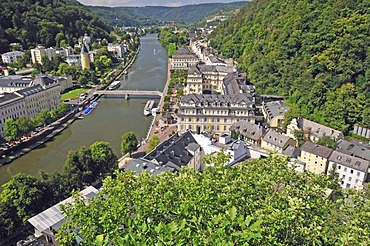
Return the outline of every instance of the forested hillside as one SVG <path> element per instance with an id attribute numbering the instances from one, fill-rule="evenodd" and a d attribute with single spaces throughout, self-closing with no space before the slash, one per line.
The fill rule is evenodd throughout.
<path id="1" fill-rule="evenodd" d="M 155 24 L 161 21 L 168 22 L 175 22 L 186 23 L 198 21 L 210 15 L 215 14 L 221 11 L 230 11 L 241 7 L 247 4 L 246 0 L 237 2 L 227 3 L 213 3 L 207 4 L 189 5 L 177 7 L 151 6 L 141 7 L 112 7 L 114 8 L 105 7 L 87 6 L 91 11 L 106 19 L 109 24 L 113 26 L 115 25 L 120 26 L 141 26 Z"/>
<path id="2" fill-rule="evenodd" d="M 9 50 L 9 43 L 18 42 L 22 44 L 24 48 L 41 44 L 48 47 L 58 45 L 63 41 L 64 42 L 71 45 L 76 42 L 77 38 L 82 36 L 86 32 L 93 37 L 108 37 L 109 26 L 99 17 L 93 14 L 82 5 L 75 0 L 1 0 L 0 9 L 0 54 Z"/>
<path id="3" fill-rule="evenodd" d="M 286 95 L 293 108 L 294 114 L 300 114 L 311 119 L 348 132 L 356 122 L 370 127 L 370 2 L 366 0 L 354 0 L 304 1 L 274 0 L 255 0 L 242 9 L 238 14 L 221 23 L 211 36 L 212 40 L 211 45 L 219 50 L 224 56 L 236 58 L 242 70 L 246 71 L 248 79 L 256 84 L 258 93 Z"/>

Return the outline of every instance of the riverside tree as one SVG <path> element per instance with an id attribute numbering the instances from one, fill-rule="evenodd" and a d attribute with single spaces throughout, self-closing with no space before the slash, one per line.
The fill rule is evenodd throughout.
<path id="1" fill-rule="evenodd" d="M 121 149 L 122 154 L 127 154 L 128 152 L 131 158 L 132 151 L 133 153 L 136 149 L 137 150 L 138 141 L 136 136 L 134 132 L 127 132 L 122 136 Z"/>
<path id="2" fill-rule="evenodd" d="M 159 145 L 160 141 L 159 137 L 157 135 L 153 135 L 149 140 L 149 143 L 148 148 L 146 152 L 147 153 L 151 152 L 155 147 Z"/>

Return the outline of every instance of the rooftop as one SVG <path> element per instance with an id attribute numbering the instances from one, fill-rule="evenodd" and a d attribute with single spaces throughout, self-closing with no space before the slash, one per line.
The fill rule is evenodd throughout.
<path id="1" fill-rule="evenodd" d="M 338 141 L 337 142 L 337 146 L 336 150 L 343 153 L 365 159 L 366 160 L 370 161 L 370 149 L 360 144 L 351 142 L 341 139 Z"/>
<path id="2" fill-rule="evenodd" d="M 234 130 L 234 131 L 238 132 L 246 138 L 251 139 L 257 141 L 262 138 L 266 131 L 265 128 L 259 125 L 254 124 L 244 120 L 242 120 L 235 122 L 230 128 L 230 130 Z"/>
<path id="3" fill-rule="evenodd" d="M 264 108 L 266 113 L 270 119 L 272 119 L 278 116 L 284 116 L 284 114 L 291 108 L 281 101 L 274 101 L 272 102 L 268 102 L 264 104 Z"/>
<path id="4" fill-rule="evenodd" d="M 345 154 L 338 151 L 333 151 L 333 152 L 330 157 L 329 160 L 338 164 L 352 168 L 363 172 L 367 172 L 369 167 L 369 161 L 356 157 Z"/>
<path id="5" fill-rule="evenodd" d="M 327 159 L 328 159 L 331 154 L 333 150 L 327 147 L 322 146 L 311 142 L 310 141 L 306 141 L 301 147 L 301 150 L 306 152 L 314 154 L 318 156 L 323 157 Z"/>
<path id="6" fill-rule="evenodd" d="M 230 95 L 221 95 L 215 94 L 211 95 L 197 94 L 189 94 L 185 96 L 184 96 L 180 99 L 180 103 L 230 103 L 237 104 L 244 103 L 248 105 L 250 105 L 254 104 L 254 99 L 252 95 L 248 93 L 238 93 L 240 94 Z M 224 106 L 230 106 L 228 105 L 221 105 Z"/>
<path id="7" fill-rule="evenodd" d="M 273 145 L 278 147 L 283 148 L 290 139 L 290 138 L 272 129 L 270 129 L 263 138 L 264 141 L 269 143 Z"/>
<path id="8" fill-rule="evenodd" d="M 318 138 L 325 136 L 328 136 L 335 139 L 341 138 L 343 135 L 343 133 L 342 132 L 331 128 L 312 121 L 302 118 L 298 118 L 298 127 L 304 131 L 310 131 L 310 134 Z"/>
<path id="9" fill-rule="evenodd" d="M 28 222 L 32 224 L 37 230 L 41 232 L 49 230 L 51 228 L 57 231 L 58 231 L 61 224 L 65 217 L 65 215 L 61 212 L 60 207 L 60 205 L 68 203 L 73 203 L 74 199 L 73 197 L 70 197 L 49 208 L 29 219 L 28 218 Z M 80 195 L 84 198 L 90 201 L 93 197 L 97 196 L 98 190 L 92 186 L 90 186 L 79 192 Z"/>
<path id="10" fill-rule="evenodd" d="M 156 176 L 164 172 L 170 172 L 174 171 L 174 169 L 169 167 L 161 166 L 157 164 L 147 160 L 143 159 L 130 159 L 125 166 L 124 170 L 127 171 L 133 171 L 138 175 L 144 172 L 146 172 L 150 174 L 151 175 Z"/>

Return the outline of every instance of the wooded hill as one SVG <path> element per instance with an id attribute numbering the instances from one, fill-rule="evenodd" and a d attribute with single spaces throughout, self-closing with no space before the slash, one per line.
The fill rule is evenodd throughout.
<path id="1" fill-rule="evenodd" d="M 75 0 L 1 0 L 0 9 L 0 54 L 9 51 L 9 44 L 13 42 L 18 42 L 22 44 L 23 48 L 27 49 L 32 46 L 39 44 L 45 45 L 46 47 L 59 45 L 62 41 L 67 44 L 72 45 L 86 32 L 93 37 L 108 37 L 110 28 L 102 19 L 89 11 L 81 4 Z"/>
<path id="2" fill-rule="evenodd" d="M 211 45 L 227 57 L 232 57 L 236 59 L 241 69 L 247 73 L 247 78 L 255 84 L 259 93 L 285 95 L 293 108 L 294 113 L 347 132 L 351 130 L 356 122 L 370 127 L 370 41 L 369 37 L 370 27 L 370 2 L 364 0 L 296 1 L 282 0 L 256 0 L 251 2 L 238 13 L 219 25 L 217 29 L 211 35 L 212 40 Z"/>
<path id="3" fill-rule="evenodd" d="M 247 1 L 238 1 L 240 2 L 224 3 L 215 3 L 191 5 L 176 7 L 155 6 L 137 7 L 107 7 L 87 6 L 91 11 L 102 17 L 112 26 L 141 26 L 157 24 L 163 22 L 167 22 L 188 23 L 197 21 L 203 19 L 208 16 L 218 13 L 218 12 L 229 11 L 239 8 L 247 4 Z"/>

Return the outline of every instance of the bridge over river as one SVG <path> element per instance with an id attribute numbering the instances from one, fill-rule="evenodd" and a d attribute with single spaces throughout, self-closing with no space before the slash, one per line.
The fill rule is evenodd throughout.
<path id="1" fill-rule="evenodd" d="M 162 92 L 158 91 L 140 90 L 98 90 L 94 92 L 94 95 L 119 95 L 127 97 L 132 96 L 156 96 L 160 97 L 162 96 Z"/>

